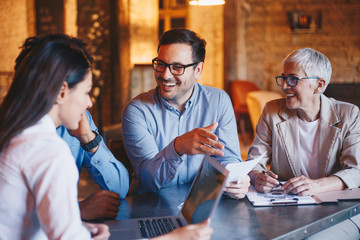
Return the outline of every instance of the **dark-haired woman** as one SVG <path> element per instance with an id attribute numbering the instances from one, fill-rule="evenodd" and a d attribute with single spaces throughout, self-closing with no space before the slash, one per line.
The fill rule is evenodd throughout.
<path id="1" fill-rule="evenodd" d="M 11 87 L 0 108 L 0 235 L 0 239 L 91 239 L 106 239 L 110 236 L 107 226 L 102 224 L 85 224 L 81 222 L 77 196 L 77 183 L 79 176 L 74 159 L 67 144 L 56 134 L 56 126 L 63 125 L 70 129 L 77 129 L 80 120 L 86 109 L 92 105 L 89 95 L 92 85 L 91 66 L 81 49 L 69 41 L 64 40 L 41 44 L 25 58 L 17 68 Z"/>
<path id="2" fill-rule="evenodd" d="M 0 108 L 0 200 L 0 239 L 87 239 L 91 237 L 95 240 L 107 239 L 109 235 L 108 227 L 103 224 L 82 223 L 77 198 L 77 183 L 79 175 L 74 159 L 68 146 L 56 133 L 56 127 L 62 125 L 71 130 L 77 129 L 86 109 L 92 106 L 89 95 L 92 85 L 91 65 L 88 57 L 80 44 L 66 37 L 62 38 L 58 37 L 50 41 L 39 42 L 35 48 L 27 52 L 17 63 L 13 82 L 5 99 Z M 155 239 L 194 239 L 201 240 L 210 239 L 212 232 L 209 219 L 202 223 L 189 225 Z"/>

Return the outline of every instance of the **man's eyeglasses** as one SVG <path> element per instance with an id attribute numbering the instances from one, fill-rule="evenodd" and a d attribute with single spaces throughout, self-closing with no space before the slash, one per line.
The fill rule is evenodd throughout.
<path id="1" fill-rule="evenodd" d="M 318 77 L 304 77 L 288 76 L 289 77 L 282 76 L 279 76 L 275 77 L 277 85 L 280 86 L 282 86 L 285 80 L 290 87 L 295 87 L 297 84 L 299 79 L 321 79 Z"/>
<path id="2" fill-rule="evenodd" d="M 152 65 L 155 71 L 160 72 L 164 72 L 166 69 L 168 67 L 171 73 L 175 76 L 179 76 L 184 74 L 186 68 L 193 66 L 199 63 L 200 62 L 195 62 L 190 64 L 184 65 L 176 63 L 174 64 L 168 64 L 160 60 L 157 60 L 157 58 L 154 58 L 152 61 Z"/>

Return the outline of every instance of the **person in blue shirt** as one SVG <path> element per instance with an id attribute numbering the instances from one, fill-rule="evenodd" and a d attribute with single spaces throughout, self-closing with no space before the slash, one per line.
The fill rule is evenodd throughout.
<path id="1" fill-rule="evenodd" d="M 125 198 L 129 188 L 129 179 L 128 172 L 122 163 L 116 159 L 106 145 L 102 138 L 98 133 L 98 130 L 89 112 L 86 110 L 86 116 L 84 115 L 77 130 L 69 131 L 63 126 L 57 127 L 57 134 L 64 139 L 69 146 L 76 161 L 76 164 L 80 172 L 81 168 L 85 167 L 92 179 L 101 189 L 88 197 L 79 203 L 82 219 L 87 220 L 92 220 L 102 218 L 109 218 L 113 219 L 117 216 L 118 208 L 120 202 L 119 198 Z M 91 146 L 86 150 L 86 144 Z"/>
<path id="2" fill-rule="evenodd" d="M 155 191 L 165 187 L 192 182 L 200 166 L 205 154 L 215 156 L 224 166 L 228 163 L 241 161 L 240 148 L 233 108 L 229 96 L 222 90 L 207 86 L 200 85 L 196 81 L 200 79 L 204 67 L 205 49 L 206 42 L 193 31 L 186 29 L 173 29 L 163 34 L 158 45 L 158 56 L 152 60 L 157 87 L 148 92 L 143 93 L 131 100 L 124 109 L 122 121 L 122 130 L 126 151 L 137 176 L 131 181 L 130 193 L 138 192 Z M 249 176 L 228 184 L 225 191 L 231 198 L 243 198 L 249 186 Z"/>
<path id="3" fill-rule="evenodd" d="M 63 126 L 57 127 L 57 134 L 64 139 L 69 146 L 76 161 L 77 167 L 80 173 L 82 167 L 86 168 L 93 180 L 101 189 L 88 197 L 79 203 L 82 220 L 93 220 L 101 218 L 112 219 L 116 217 L 120 203 L 119 198 L 125 198 L 129 189 L 129 177 L 128 172 L 122 163 L 116 159 L 106 145 L 98 131 L 96 126 L 89 112 L 87 110 L 79 124 L 79 129 L 70 131 Z M 22 47 L 22 50 L 16 60 L 15 71 L 24 59 L 38 46 L 46 42 L 62 40 L 71 41 L 75 43 L 84 53 L 90 63 L 94 60 L 87 51 L 83 42 L 62 34 L 50 34 L 42 37 L 32 37 L 27 39 Z"/>

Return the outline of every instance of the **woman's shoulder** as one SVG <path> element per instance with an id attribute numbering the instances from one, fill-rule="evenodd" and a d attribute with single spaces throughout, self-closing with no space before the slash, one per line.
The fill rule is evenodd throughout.
<path id="1" fill-rule="evenodd" d="M 350 123 L 359 122 L 360 120 L 360 114 L 358 106 L 354 105 L 354 104 L 334 99 L 335 98 L 329 98 L 324 95 L 322 95 L 321 99 L 322 103 L 321 108 L 321 117 L 327 119 L 330 123 L 335 124 L 335 123 L 339 125 L 336 126 L 342 126 L 343 124 L 347 125 Z"/>
<path id="2" fill-rule="evenodd" d="M 33 153 L 34 152 L 38 154 L 36 155 L 51 155 L 55 156 L 60 155 L 64 155 L 68 153 L 69 148 L 67 144 L 61 137 L 56 134 L 56 132 L 37 132 L 39 133 L 34 133 L 28 134 L 23 136 L 20 140 L 22 142 L 23 146 L 29 153 Z M 69 149 L 70 155 L 71 153 Z"/>
<path id="3" fill-rule="evenodd" d="M 347 102 L 339 100 L 333 98 L 323 97 L 322 99 L 328 102 L 328 104 L 332 106 L 332 107 L 340 116 L 347 115 L 359 115 L 359 107 L 354 104 Z"/>
<path id="4" fill-rule="evenodd" d="M 281 99 L 277 99 L 271 100 L 269 101 L 264 104 L 264 109 L 268 110 L 266 111 L 274 112 L 285 111 L 286 109 L 286 99 L 284 98 L 279 98 Z"/>
<path id="5" fill-rule="evenodd" d="M 332 98 L 328 98 L 334 107 L 338 109 L 339 110 L 347 111 L 352 110 L 359 111 L 359 107 L 354 104 L 347 102 L 339 100 Z"/>
<path id="6" fill-rule="evenodd" d="M 29 173 L 29 171 L 35 172 L 42 171 L 42 169 L 47 169 L 52 166 L 67 165 L 68 163 L 75 162 L 68 146 L 55 132 L 50 133 L 40 132 L 24 132 L 13 138 L 7 148 L 5 149 L 1 158 L 10 166 L 16 166 L 20 172 Z"/>

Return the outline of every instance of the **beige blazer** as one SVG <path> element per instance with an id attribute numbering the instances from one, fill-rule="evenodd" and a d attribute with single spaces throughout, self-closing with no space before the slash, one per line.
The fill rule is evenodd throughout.
<path id="1" fill-rule="evenodd" d="M 321 172 L 321 177 L 335 175 L 342 179 L 349 188 L 355 188 L 360 186 L 360 117 L 359 108 L 352 104 L 340 101 L 321 95 L 320 123 L 319 156 L 319 161 Z M 263 111 L 256 128 L 256 135 L 253 144 L 249 150 L 248 159 L 256 158 L 266 151 L 267 154 L 254 169 L 259 171 L 266 170 L 266 164 L 271 164 L 271 170 L 275 173 L 279 175 L 279 180 L 287 180 L 296 176 L 300 176 L 300 153 L 301 149 L 298 132 L 298 117 L 295 110 L 290 110 L 286 108 L 285 99 L 279 99 L 267 103 Z"/>

